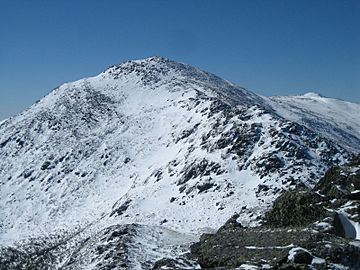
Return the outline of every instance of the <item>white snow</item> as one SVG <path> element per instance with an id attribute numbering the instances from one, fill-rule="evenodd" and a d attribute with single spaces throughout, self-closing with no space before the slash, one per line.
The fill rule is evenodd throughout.
<path id="1" fill-rule="evenodd" d="M 269 246 L 265 247 L 253 246 L 245 246 L 246 249 L 285 249 L 294 247 L 294 245 L 292 244 L 284 246 Z"/>
<path id="2" fill-rule="evenodd" d="M 316 222 L 314 225 L 316 229 L 329 230 L 333 227 L 332 226 L 330 223 L 326 222 Z"/>
<path id="3" fill-rule="evenodd" d="M 359 143 L 360 139 L 360 104 L 331 98 L 323 97 L 316 93 L 311 92 L 303 95 L 289 96 L 276 96 L 268 98 L 274 109 L 282 116 L 287 119 L 303 124 L 325 136 L 337 140 L 351 148 L 356 149 L 357 153 L 360 149 Z M 352 142 L 346 141 L 344 139 L 344 134 L 347 133 L 347 135 Z"/>
<path id="4" fill-rule="evenodd" d="M 340 220 L 343 226 L 345 233 L 345 237 L 349 238 L 354 239 L 360 240 L 360 225 L 359 223 L 354 221 L 349 218 L 347 213 L 344 211 L 338 212 Z"/>
<path id="5" fill-rule="evenodd" d="M 161 75 L 158 83 L 146 85 L 142 84 L 142 79 L 152 72 L 146 70 L 143 76 L 134 72 L 116 75 L 116 66 L 97 76 L 64 84 L 24 112 L 9 120 L 0 132 L 0 142 L 6 141 L 10 137 L 15 138 L 1 151 L 0 168 L 0 238 L 3 245 L 32 236 L 55 234 L 89 225 L 101 219 L 104 225 L 135 222 L 146 224 L 158 225 L 166 219 L 164 226 L 184 232 L 199 231 L 218 228 L 243 205 L 247 205 L 257 214 L 263 212 L 276 195 L 265 198 L 266 202 L 260 202 L 256 199 L 255 192 L 258 184 L 264 181 L 250 170 L 239 170 L 237 161 L 226 155 L 226 150 L 209 152 L 201 147 L 202 137 L 208 133 L 220 115 L 208 118 L 207 113 L 211 102 L 205 99 L 195 106 L 198 91 L 212 99 L 220 94 L 219 85 L 230 86 L 219 80 L 214 87 L 213 82 L 191 80 L 171 69 L 167 75 Z M 190 179 L 186 184 L 188 190 L 194 189 L 189 196 L 179 192 L 178 182 L 186 166 L 198 163 L 205 159 L 219 164 L 224 171 L 223 175 L 212 175 Z M 230 99 L 262 99 L 252 93 L 243 90 L 226 95 Z M 218 185 L 219 190 L 198 194 L 196 186 L 209 182 Z M 128 200 L 132 200 L 125 215 L 109 217 L 115 208 L 119 207 Z M 135 63 L 162 67 L 154 58 L 122 64 L 121 70 Z M 250 223 L 257 217 L 250 212 L 243 216 L 244 223 Z M 176 138 L 199 125 L 188 137 L 177 143 Z M 223 128 L 228 131 L 240 123 L 235 116 L 233 122 Z M 235 193 L 229 197 L 225 188 L 230 183 Z M 186 67 L 197 76 L 212 76 Z M 50 162 L 51 169 L 40 169 L 46 161 Z M 25 145 L 20 147 L 14 140 L 23 140 Z M 264 115 L 267 119 L 267 125 L 271 125 L 270 116 Z M 260 148 L 253 158 L 257 158 L 262 153 Z M 161 172 L 161 182 L 156 177 L 156 172 Z M 171 197 L 176 197 L 176 201 L 170 202 Z M 254 115 L 260 111 L 253 108 Z M 249 124 L 257 121 L 250 120 Z"/>
<path id="6" fill-rule="evenodd" d="M 325 264 L 326 260 L 325 262 L 325 259 L 318 257 L 314 256 L 313 260 L 312 258 L 312 263 L 310 263 L 314 265 L 319 264 L 322 265 L 320 264 Z"/>
<path id="7" fill-rule="evenodd" d="M 172 63 L 162 63 L 154 58 L 127 63 L 113 67 L 97 76 L 67 83 L 61 86 L 24 112 L 10 119 L 0 126 L 0 143 L 4 145 L 0 150 L 0 244 L 10 245 L 17 241 L 45 235 L 61 235 L 65 233 L 73 233 L 85 228 L 95 234 L 100 230 L 114 224 L 137 223 L 150 226 L 160 226 L 187 236 L 219 228 L 226 220 L 246 206 L 238 220 L 244 225 L 254 226 L 259 224 L 257 217 L 264 213 L 283 189 L 289 189 L 286 179 L 293 178 L 310 186 L 309 175 L 321 176 L 328 166 L 321 157 L 331 145 L 324 140 L 315 148 L 310 148 L 302 136 L 283 131 L 292 124 L 268 111 L 268 101 L 250 92 L 197 69 Z M 230 135 L 252 125 L 259 126 L 259 138 L 250 149 L 249 155 L 234 154 L 229 150 L 236 140 L 223 148 L 215 146 L 224 133 Z M 310 164 L 294 165 L 295 158 L 277 146 L 280 142 L 289 143 L 300 149 L 306 149 L 312 159 Z M 257 167 L 267 161 L 267 157 L 276 157 L 283 162 L 281 172 L 269 172 L 260 177 Z M 185 180 L 186 170 L 197 170 L 196 166 L 205 161 L 219 167 L 220 173 L 202 171 Z M 232 109 L 245 110 L 242 114 L 237 112 L 226 118 L 220 110 L 210 113 L 214 100 Z M 336 114 L 336 122 L 344 123 L 345 114 Z M 260 184 L 270 189 L 257 195 Z M 199 192 L 204 185 L 210 186 L 207 190 Z M 356 110 L 357 105 L 343 105 Z M 346 159 L 340 152 L 336 158 Z"/>
<path id="8" fill-rule="evenodd" d="M 243 264 L 237 269 L 244 270 L 255 270 L 259 269 L 257 266 L 249 264 Z"/>

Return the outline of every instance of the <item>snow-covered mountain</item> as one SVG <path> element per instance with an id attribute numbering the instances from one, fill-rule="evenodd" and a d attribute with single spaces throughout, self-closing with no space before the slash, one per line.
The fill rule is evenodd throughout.
<path id="1" fill-rule="evenodd" d="M 278 96 L 269 98 L 270 103 L 280 115 L 289 120 L 301 124 L 330 139 L 335 140 L 340 144 L 352 151 L 360 152 L 360 104 L 340 100 L 331 98 L 327 98 L 313 92 L 310 92 L 303 95 L 293 96 Z"/>
<path id="2" fill-rule="evenodd" d="M 263 213 L 283 191 L 302 185 L 313 186 L 329 166 L 345 163 L 359 148 L 359 124 L 355 117 L 360 113 L 359 105 L 332 100 L 320 111 L 314 103 L 329 99 L 311 96 L 264 98 L 218 77 L 190 66 L 159 57 L 127 62 L 108 69 L 97 76 L 62 85 L 24 112 L 0 123 L 0 242 L 4 246 L 50 236 L 46 251 L 60 248 L 61 256 L 49 259 L 52 268 L 79 269 L 81 264 L 86 269 L 102 269 L 101 253 L 92 252 L 93 260 L 79 262 L 98 242 L 107 243 L 105 249 L 109 254 L 112 232 L 119 237 L 125 233 L 114 233 L 131 225 L 147 239 L 152 235 L 162 236 L 169 246 L 180 239 L 195 239 L 202 231 L 217 229 L 236 212 L 240 212 L 239 222 L 251 225 L 260 224 Z M 138 245 L 122 267 L 142 267 L 159 259 L 162 255 L 143 252 L 146 259 L 139 259 L 139 241 L 135 241 Z M 352 109 L 350 121 L 341 106 Z M 184 249 L 173 248 L 170 253 L 176 257 Z M 328 110 L 335 111 L 335 115 L 327 114 Z M 336 126 L 336 132 L 328 132 Z"/>

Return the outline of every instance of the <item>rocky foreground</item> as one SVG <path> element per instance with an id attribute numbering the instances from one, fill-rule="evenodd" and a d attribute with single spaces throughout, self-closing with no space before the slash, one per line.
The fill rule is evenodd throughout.
<path id="1" fill-rule="evenodd" d="M 132 269 L 134 261 L 138 261 L 138 268 L 145 269 L 308 269 L 360 269 L 360 232 L 359 228 L 360 218 L 360 155 L 349 164 L 331 168 L 312 190 L 303 187 L 284 193 L 275 202 L 272 210 L 265 214 L 263 224 L 257 227 L 245 227 L 237 222 L 239 215 L 247 209 L 242 209 L 230 219 L 214 234 L 203 234 L 198 242 L 189 247 L 185 243 L 191 242 L 192 239 L 184 240 L 185 236 L 168 230 L 155 230 L 149 226 L 135 224 L 112 226 L 90 238 L 76 242 L 77 249 L 69 255 L 68 251 L 69 239 L 75 240 L 77 236 L 69 236 L 67 241 L 54 245 L 54 239 L 47 239 L 48 243 L 44 242 L 34 242 L 14 248 L 4 248 L 0 250 L 0 269 L 65 269 L 69 270 L 82 269 L 96 265 L 97 269 Z M 142 259 L 143 252 L 153 253 L 154 257 L 167 253 L 169 257 L 164 257 L 153 263 L 150 257 Z M 68 257 L 65 263 L 58 264 L 64 257 Z M 178 257 L 172 256 L 177 248 Z M 170 238 L 174 239 L 172 243 L 167 242 Z"/>
<path id="2" fill-rule="evenodd" d="M 191 246 L 191 252 L 202 268 L 211 269 L 245 268 L 256 269 L 360 269 L 360 229 L 359 225 L 360 219 L 360 155 L 348 165 L 331 168 L 312 190 L 299 189 L 285 193 L 276 200 L 272 210 L 266 214 L 265 221 L 262 226 L 254 228 L 247 228 L 236 222 L 237 216 L 232 218 L 214 234 L 204 234 L 199 242 Z"/>

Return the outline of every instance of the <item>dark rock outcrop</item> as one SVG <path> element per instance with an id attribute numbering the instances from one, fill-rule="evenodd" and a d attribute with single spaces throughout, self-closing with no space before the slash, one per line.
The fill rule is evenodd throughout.
<path id="1" fill-rule="evenodd" d="M 295 191 L 288 192 L 278 198 L 274 203 L 272 211 L 268 212 L 266 216 L 267 224 L 273 227 L 298 227 L 307 225 L 317 220 L 325 215 L 325 211 L 322 205 L 321 206 L 322 197 L 314 192 L 310 192 L 305 190 L 299 190 Z"/>
<path id="2" fill-rule="evenodd" d="M 202 268 L 211 269 L 224 269 L 240 267 L 242 265 L 251 265 L 258 269 L 360 269 L 360 243 L 356 225 L 359 221 L 359 202 L 356 196 L 348 196 L 357 193 L 360 187 L 360 159 L 358 155 L 349 165 L 332 167 L 312 190 L 307 190 L 303 188 L 285 193 L 276 200 L 273 207 L 265 216 L 265 222 L 263 226 L 252 228 L 245 228 L 236 222 L 238 215 L 233 216 L 229 221 L 214 234 L 204 234 L 198 243 L 192 244 L 191 251 L 192 255 L 198 262 Z"/>

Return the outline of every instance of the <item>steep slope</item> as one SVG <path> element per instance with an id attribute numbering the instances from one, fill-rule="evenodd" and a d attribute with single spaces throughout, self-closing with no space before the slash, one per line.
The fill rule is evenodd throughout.
<path id="1" fill-rule="evenodd" d="M 322 135 L 330 139 L 335 140 L 351 151 L 360 152 L 360 104 L 324 97 L 316 93 L 311 92 L 303 95 L 293 96 L 280 96 L 270 97 L 269 100 L 272 105 L 279 114 L 288 120 L 293 121 L 305 126 Z"/>
<path id="2" fill-rule="evenodd" d="M 236 212 L 241 212 L 239 219 L 244 224 L 256 225 L 261 223 L 261 215 L 269 208 L 276 197 L 286 190 L 300 186 L 313 186 L 329 166 L 343 163 L 351 157 L 351 151 L 320 135 L 307 127 L 283 118 L 274 111 L 268 100 L 201 70 L 160 57 L 127 62 L 110 68 L 97 76 L 62 85 L 21 114 L 5 121 L 0 126 L 0 243 L 6 245 L 51 235 L 50 250 L 65 249 L 56 253 L 56 265 L 64 265 L 70 258 L 81 258 L 74 254 L 84 246 L 83 242 L 90 237 L 93 246 L 103 231 L 116 229 L 118 225 L 137 223 L 153 228 L 164 228 L 189 234 L 217 228 Z M 102 269 L 99 264 L 93 263 L 93 269 Z"/>

